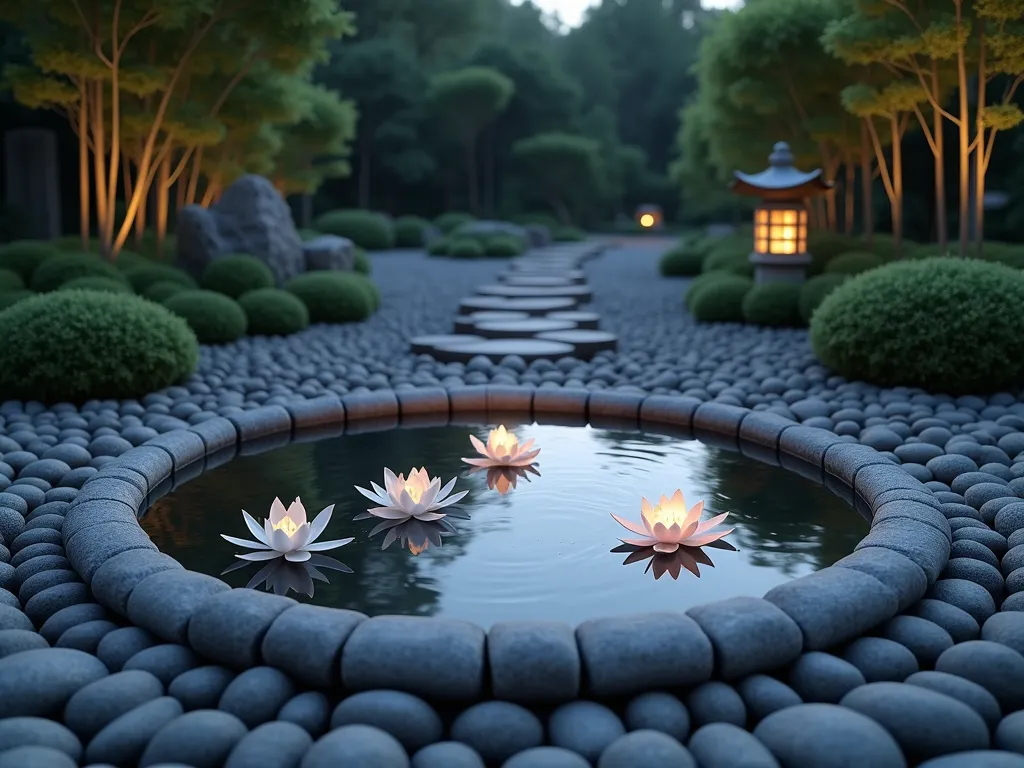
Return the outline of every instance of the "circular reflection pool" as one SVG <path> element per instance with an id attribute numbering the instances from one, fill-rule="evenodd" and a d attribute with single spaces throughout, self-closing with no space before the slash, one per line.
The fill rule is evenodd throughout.
<path id="1" fill-rule="evenodd" d="M 296 443 L 261 455 L 240 457 L 206 473 L 155 502 L 141 522 L 157 546 L 190 569 L 217 576 L 233 565 L 238 567 L 222 576 L 230 585 L 269 589 L 317 604 L 379 614 L 437 615 L 468 620 L 485 627 L 502 620 L 546 619 L 575 623 L 600 616 L 679 609 L 741 595 L 760 596 L 777 584 L 824 567 L 849 554 L 867 531 L 867 523 L 846 503 L 825 488 L 786 470 L 697 442 L 653 434 L 534 424 L 512 425 L 521 442 L 532 437 L 540 451 L 536 473 L 514 478 L 472 470 L 460 458 L 477 456 L 468 435 L 486 440 L 490 427 L 439 427 L 347 435 L 314 443 Z M 459 533 L 440 537 L 437 530 L 399 528 L 395 540 L 382 550 L 387 531 L 369 536 L 380 519 L 352 520 L 373 505 L 353 488 L 383 484 L 383 467 L 407 474 L 415 465 L 446 482 L 457 475 L 456 489 L 470 492 L 456 507 L 470 519 L 449 519 Z M 262 524 L 276 496 L 286 505 L 298 495 L 311 519 L 325 506 L 335 504 L 334 514 L 321 540 L 355 537 L 346 547 L 317 554 L 306 564 L 288 564 L 282 559 L 246 564 L 233 556 L 246 551 L 222 539 L 220 533 L 251 540 L 240 511 L 245 509 Z M 637 538 L 612 519 L 610 512 L 639 523 L 642 496 L 653 502 L 681 488 L 689 506 L 704 500 L 704 519 L 729 511 L 724 526 L 736 529 L 723 540 L 736 548 L 681 549 L 673 556 L 624 551 L 619 538 Z"/>

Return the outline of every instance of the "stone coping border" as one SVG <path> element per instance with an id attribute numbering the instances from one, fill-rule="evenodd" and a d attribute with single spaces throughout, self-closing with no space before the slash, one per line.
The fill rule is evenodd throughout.
<path id="1" fill-rule="evenodd" d="M 66 556 L 101 605 L 169 643 L 183 644 L 212 662 L 239 669 L 268 664 L 313 688 L 346 690 L 397 689 L 437 702 L 471 702 L 490 697 L 533 704 L 552 704 L 580 697 L 608 698 L 695 685 L 715 677 L 730 680 L 783 667 L 806 651 L 826 649 L 853 640 L 917 602 L 946 567 L 952 533 L 930 490 L 873 449 L 774 415 L 688 397 L 490 385 L 374 392 L 263 407 L 161 435 L 121 455 L 86 482 L 66 513 L 62 531 Z M 556 622 L 524 621 L 498 623 L 488 631 L 468 622 L 444 618 L 364 615 L 354 611 L 301 604 L 290 598 L 248 589 L 233 589 L 219 579 L 188 570 L 155 548 L 137 518 L 156 497 L 239 454 L 259 453 L 296 441 L 406 426 L 470 425 L 528 419 L 543 423 L 647 431 L 701 440 L 790 470 L 827 485 L 871 521 L 871 529 L 852 554 L 829 567 L 771 589 L 763 598 L 737 597 L 688 610 L 587 620 L 576 627 Z"/>

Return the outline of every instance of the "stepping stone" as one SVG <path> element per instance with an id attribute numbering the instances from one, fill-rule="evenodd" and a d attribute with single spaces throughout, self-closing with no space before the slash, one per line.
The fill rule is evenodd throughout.
<path id="1" fill-rule="evenodd" d="M 574 281 L 556 276 L 549 277 L 545 276 L 533 276 L 519 277 L 511 276 L 501 280 L 502 284 L 513 287 L 540 288 L 562 288 L 574 286 Z"/>
<path id="2" fill-rule="evenodd" d="M 596 330 L 565 330 L 539 333 L 536 338 L 545 340 L 570 344 L 576 348 L 576 356 L 582 359 L 586 359 L 601 351 L 610 350 L 615 350 L 617 346 L 617 336 L 611 332 Z"/>
<path id="3" fill-rule="evenodd" d="M 477 288 L 477 294 L 487 296 L 496 296 L 506 298 L 531 298 L 568 297 L 576 299 L 582 303 L 589 302 L 593 296 L 590 288 L 584 285 L 570 286 L 564 286 L 559 288 L 543 287 L 525 287 L 502 285 L 485 285 Z"/>
<path id="4" fill-rule="evenodd" d="M 470 314 L 457 316 L 454 323 L 454 329 L 456 334 L 472 334 L 476 323 L 481 322 L 523 320 L 531 317 L 523 312 L 484 311 L 486 312 L 475 312 Z"/>
<path id="5" fill-rule="evenodd" d="M 531 318 L 524 320 L 478 322 L 473 328 L 473 334 L 489 339 L 504 338 L 520 338 L 533 337 L 540 333 L 549 332 L 574 330 L 577 326 L 572 322 L 552 320 L 545 318 Z"/>
<path id="6" fill-rule="evenodd" d="M 572 284 L 583 284 L 587 281 L 585 275 L 581 270 L 575 269 L 553 270 L 544 270 L 524 269 L 522 270 L 511 270 L 499 275 L 498 280 L 503 283 L 521 285 L 532 285 L 533 283 L 526 283 L 520 281 L 541 279 L 545 281 L 552 280 L 559 280 L 568 282 Z"/>
<path id="7" fill-rule="evenodd" d="M 582 330 L 597 330 L 599 327 L 599 315 L 593 312 L 577 311 L 558 311 L 549 313 L 546 316 L 548 319 L 575 323 L 577 327 Z"/>
<path id="8" fill-rule="evenodd" d="M 542 316 L 551 312 L 575 309 L 578 304 L 578 300 L 571 298 L 504 298 L 493 296 L 477 296 L 464 299 L 460 302 L 460 314 L 467 314 L 480 311 L 509 311 L 522 312 L 532 316 Z"/>
<path id="9" fill-rule="evenodd" d="M 464 343 L 472 343 L 484 341 L 482 337 L 473 335 L 461 334 L 438 335 L 426 335 L 412 338 L 410 341 L 410 349 L 413 354 L 433 354 L 433 350 L 438 344 L 449 345 L 456 345 Z"/>
<path id="10" fill-rule="evenodd" d="M 527 363 L 540 359 L 554 360 L 570 356 L 576 356 L 575 346 L 567 343 L 526 338 L 514 338 L 512 339 L 502 339 L 482 340 L 476 343 L 439 345 L 429 352 L 437 360 L 443 362 L 467 362 L 474 357 L 482 355 L 497 361 L 508 355 L 516 355 L 524 359 Z"/>

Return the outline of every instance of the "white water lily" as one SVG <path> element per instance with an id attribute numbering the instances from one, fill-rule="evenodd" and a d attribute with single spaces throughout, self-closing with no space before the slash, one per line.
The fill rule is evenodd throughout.
<path id="1" fill-rule="evenodd" d="M 463 491 L 450 495 L 458 478 L 454 478 L 442 487 L 440 478 L 430 478 L 424 468 L 410 470 L 408 480 L 401 474 L 397 475 L 388 468 L 384 468 L 384 489 L 372 482 L 372 491 L 356 486 L 356 490 L 368 499 L 379 505 L 366 511 L 371 515 L 390 520 L 403 520 L 414 518 L 423 522 L 437 521 L 445 517 L 447 513 L 438 511 L 456 503 L 466 496 L 469 491 Z"/>
<path id="2" fill-rule="evenodd" d="M 298 496 L 286 510 L 279 498 L 275 498 L 268 517 L 262 526 L 243 509 L 242 514 L 246 525 L 257 541 L 252 541 L 222 534 L 222 538 L 233 544 L 258 551 L 235 556 L 240 559 L 252 561 L 269 560 L 282 556 L 290 562 L 303 562 L 310 559 L 311 553 L 335 549 L 352 542 L 353 538 L 315 542 L 329 524 L 335 505 L 330 505 L 321 511 L 311 523 L 307 522 L 305 509 Z"/>
<path id="3" fill-rule="evenodd" d="M 541 449 L 531 449 L 535 440 L 531 439 L 520 445 L 515 434 L 507 430 L 502 424 L 497 427 L 490 431 L 486 445 L 474 435 L 469 435 L 469 439 L 474 447 L 483 458 L 462 458 L 465 463 L 481 468 L 504 467 L 524 467 L 532 464 Z"/>

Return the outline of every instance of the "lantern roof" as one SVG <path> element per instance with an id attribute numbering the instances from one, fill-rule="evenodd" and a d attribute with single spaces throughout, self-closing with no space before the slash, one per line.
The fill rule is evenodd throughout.
<path id="1" fill-rule="evenodd" d="M 769 158 L 769 167 L 761 172 L 750 174 L 734 171 L 735 180 L 730 183 L 731 190 L 736 194 L 771 199 L 789 199 L 810 197 L 824 192 L 832 188 L 833 183 L 823 179 L 821 168 L 805 173 L 795 168 L 793 154 L 788 144 L 784 142 L 777 142 Z"/>

